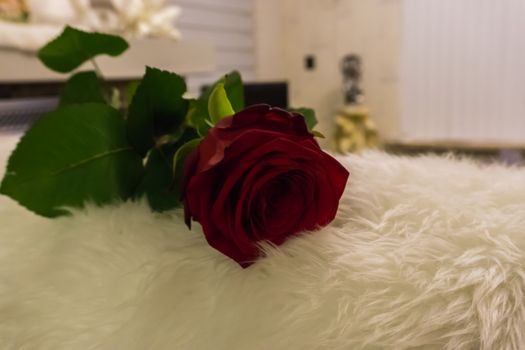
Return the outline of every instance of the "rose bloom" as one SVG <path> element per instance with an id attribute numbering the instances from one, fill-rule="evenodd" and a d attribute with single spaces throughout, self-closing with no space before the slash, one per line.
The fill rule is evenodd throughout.
<path id="1" fill-rule="evenodd" d="M 212 128 L 200 144 L 188 157 L 185 163 L 185 178 L 182 192 L 187 226 L 190 226 L 191 219 L 200 222 L 207 240 L 211 246 L 246 267 L 255 261 L 260 254 L 258 242 L 265 240 L 279 246 L 289 237 L 306 230 L 314 230 L 331 222 L 334 218 L 349 175 L 348 171 L 331 156 L 322 151 L 307 127 L 303 116 L 266 105 L 257 105 L 248 108 L 230 117 L 223 119 Z"/>

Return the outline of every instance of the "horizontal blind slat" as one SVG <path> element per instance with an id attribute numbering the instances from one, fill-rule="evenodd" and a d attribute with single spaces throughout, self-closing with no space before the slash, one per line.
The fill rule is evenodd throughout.
<path id="1" fill-rule="evenodd" d="M 207 85 L 234 69 L 240 71 L 244 80 L 252 80 L 255 76 L 255 49 L 253 20 L 254 16 L 254 0 L 174 0 L 171 2 L 178 5 L 183 9 L 177 23 L 177 27 L 182 33 L 184 40 L 205 40 L 212 44 L 216 52 L 217 67 L 215 71 L 205 74 L 191 74 L 186 77 L 189 92 L 197 95 L 202 85 Z"/>

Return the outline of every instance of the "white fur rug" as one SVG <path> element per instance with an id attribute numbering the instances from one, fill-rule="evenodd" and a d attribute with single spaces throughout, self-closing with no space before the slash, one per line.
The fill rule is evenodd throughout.
<path id="1" fill-rule="evenodd" d="M 245 270 L 207 245 L 199 229 L 188 232 L 177 212 L 170 215 L 152 214 L 143 203 L 129 203 L 103 208 L 90 207 L 69 217 L 52 221 L 34 216 L 5 197 L 0 200 L 0 349 L 103 349 L 107 350 L 182 349 L 200 350 L 409 349 L 525 349 L 525 170 L 500 167 L 481 167 L 470 162 L 433 157 L 414 159 L 392 157 L 381 153 L 371 153 L 342 159 L 351 172 L 350 181 L 336 220 L 322 231 L 292 239 L 280 248 L 268 248 L 268 256 Z"/>

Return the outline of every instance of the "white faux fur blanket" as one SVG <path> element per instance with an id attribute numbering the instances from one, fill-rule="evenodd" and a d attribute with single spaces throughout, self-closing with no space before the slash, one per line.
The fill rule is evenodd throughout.
<path id="1" fill-rule="evenodd" d="M 10 349 L 201 350 L 415 349 L 525 349 L 525 170 L 493 166 L 478 166 L 472 162 L 434 157 L 400 158 L 380 153 L 370 153 L 341 159 L 352 174 L 336 220 L 323 230 L 292 239 L 280 248 L 268 248 L 268 256 L 245 270 L 207 245 L 198 227 L 188 232 L 178 213 L 160 215 L 151 213 L 143 203 L 128 203 L 102 208 L 91 207 L 55 221 L 35 216 L 6 198 L 0 198 L 0 349 Z"/>

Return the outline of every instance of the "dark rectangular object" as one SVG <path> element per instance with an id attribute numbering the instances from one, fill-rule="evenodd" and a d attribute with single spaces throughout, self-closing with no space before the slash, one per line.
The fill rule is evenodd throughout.
<path id="1" fill-rule="evenodd" d="M 267 82 L 263 83 L 244 83 L 245 106 L 263 103 L 282 108 L 288 108 L 288 86 L 287 82 Z M 202 86 L 202 91 L 206 90 L 209 86 Z"/>
<path id="2" fill-rule="evenodd" d="M 247 83 L 244 85 L 245 101 L 246 106 L 263 103 L 282 108 L 288 108 L 288 84 L 285 82 L 274 82 L 270 83 Z"/>

